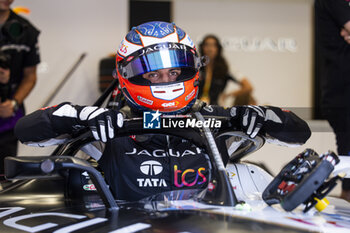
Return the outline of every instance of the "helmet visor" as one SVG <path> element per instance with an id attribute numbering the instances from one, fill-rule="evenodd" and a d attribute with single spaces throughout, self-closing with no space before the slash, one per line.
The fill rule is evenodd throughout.
<path id="1" fill-rule="evenodd" d="M 162 44 L 152 45 L 136 52 L 125 58 L 123 63 L 119 67 L 119 71 L 122 76 L 127 79 L 144 74 L 149 72 L 167 68 L 185 67 L 192 68 L 195 70 L 199 69 L 201 65 L 200 59 L 197 55 L 194 49 L 182 44 L 174 43 L 166 43 Z"/>

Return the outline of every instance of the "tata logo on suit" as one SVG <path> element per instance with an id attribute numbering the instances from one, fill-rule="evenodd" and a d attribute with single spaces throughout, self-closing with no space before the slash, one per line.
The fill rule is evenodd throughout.
<path id="1" fill-rule="evenodd" d="M 146 175 L 157 175 L 161 173 L 163 169 L 163 168 L 160 162 L 150 160 L 152 161 L 146 161 L 141 164 L 140 167 L 141 172 Z"/>
<path id="2" fill-rule="evenodd" d="M 144 161 L 140 166 L 140 171 L 145 175 L 152 177 L 153 178 L 137 178 L 137 180 L 139 187 L 167 187 L 167 185 L 164 179 L 160 178 L 154 178 L 151 176 L 156 176 L 160 174 L 163 170 L 163 168 L 160 162 L 153 160 L 147 160 L 149 161 Z"/>

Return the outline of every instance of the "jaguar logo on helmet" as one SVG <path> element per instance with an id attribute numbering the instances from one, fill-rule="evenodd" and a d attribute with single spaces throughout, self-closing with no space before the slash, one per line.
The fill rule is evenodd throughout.
<path id="1" fill-rule="evenodd" d="M 129 106 L 142 111 L 156 111 L 173 114 L 182 113 L 190 108 L 194 103 L 197 96 L 198 88 L 199 70 L 204 64 L 198 55 L 195 47 L 189 36 L 180 28 L 172 23 L 155 21 L 142 24 L 132 29 L 123 40 L 122 44 L 119 48 L 116 59 L 117 65 L 117 74 L 122 91 Z M 144 74 L 164 69 L 171 70 L 173 67 L 180 71 L 175 81 L 156 83 L 152 83 L 149 79 L 145 79 Z M 127 46 L 127 50 L 123 49 Z"/>
<path id="2" fill-rule="evenodd" d="M 174 43 L 170 43 L 166 44 L 157 44 L 153 46 L 147 48 L 140 51 L 140 56 L 144 55 L 145 54 L 164 49 L 179 49 L 186 50 L 186 46 L 180 44 Z M 192 52 L 193 50 L 194 49 L 190 50 Z"/>

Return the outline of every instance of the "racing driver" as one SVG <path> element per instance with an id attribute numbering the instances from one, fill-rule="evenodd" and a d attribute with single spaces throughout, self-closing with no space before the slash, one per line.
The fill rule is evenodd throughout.
<path id="1" fill-rule="evenodd" d="M 147 112 L 153 112 L 155 117 L 161 114 L 187 114 L 199 111 L 202 115 L 213 116 L 224 116 L 232 119 L 232 124 L 253 138 L 260 132 L 268 141 L 288 145 L 304 144 L 311 134 L 308 124 L 291 112 L 274 107 L 256 106 L 238 106 L 226 109 L 219 106 L 207 105 L 196 99 L 198 91 L 198 73 L 200 68 L 206 64 L 205 59 L 198 56 L 195 46 L 187 33 L 173 23 L 155 21 L 145 23 L 133 28 L 122 41 L 118 50 L 116 58 L 116 70 L 115 75 L 119 82 L 120 87 L 127 104 L 119 111 L 111 109 L 88 106 L 80 106 L 65 102 L 55 106 L 38 110 L 22 118 L 16 125 L 15 132 L 20 141 L 25 144 L 35 146 L 45 146 L 61 144 L 67 141 L 74 132 L 84 127 L 89 127 L 96 141 L 102 141 L 104 146 L 101 152 L 97 151 L 90 155 L 97 160 L 101 168 L 115 198 L 122 200 L 137 200 L 161 192 L 182 189 L 202 189 L 207 188 L 211 170 L 205 150 L 194 146 L 191 142 L 177 137 L 166 135 L 148 135 L 117 137 L 118 131 L 123 125 L 123 119 L 141 115 Z M 228 158 L 224 156 L 223 160 L 227 162 Z"/>

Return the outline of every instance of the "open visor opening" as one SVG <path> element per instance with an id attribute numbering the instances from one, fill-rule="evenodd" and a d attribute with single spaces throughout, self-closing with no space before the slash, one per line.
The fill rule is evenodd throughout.
<path id="1" fill-rule="evenodd" d="M 192 68 L 194 71 L 199 69 L 201 66 L 201 59 L 197 55 L 194 49 L 191 48 L 182 44 L 174 43 L 166 43 L 164 44 L 152 45 L 136 52 L 125 58 L 123 63 L 118 66 L 119 72 L 123 77 L 128 79 L 134 77 L 153 71 L 168 68 L 173 68 L 177 67 L 182 68 Z"/>

